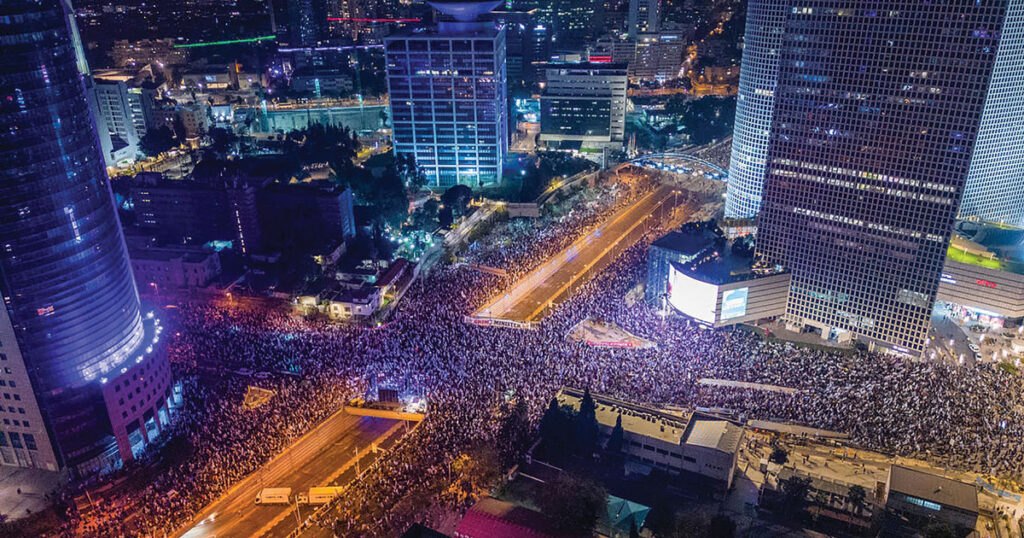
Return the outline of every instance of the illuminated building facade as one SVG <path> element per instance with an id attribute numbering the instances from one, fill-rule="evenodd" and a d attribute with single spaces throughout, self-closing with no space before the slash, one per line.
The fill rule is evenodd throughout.
<path id="1" fill-rule="evenodd" d="M 430 185 L 443 187 L 461 184 L 476 187 L 500 182 L 503 162 L 508 150 L 508 125 L 504 27 L 478 18 L 500 4 L 496 1 L 453 4 L 431 3 L 434 7 L 453 17 L 456 21 L 442 21 L 435 27 L 403 30 L 385 39 L 387 77 L 395 154 L 412 156 L 423 171 Z"/>
<path id="2" fill-rule="evenodd" d="M 660 0 L 630 0 L 628 10 L 628 33 L 630 37 L 635 39 L 641 34 L 657 32 L 658 28 L 660 11 Z"/>
<path id="3" fill-rule="evenodd" d="M 793 275 L 786 317 L 789 322 L 822 331 L 823 337 L 841 341 L 856 338 L 872 346 L 912 355 L 922 354 L 952 227 L 969 174 L 1007 7 L 1006 0 L 965 0 L 927 3 L 895 2 L 881 6 L 875 1 L 807 1 L 788 9 L 778 57 L 778 72 L 756 249 L 769 262 L 785 266 Z"/>
<path id="4" fill-rule="evenodd" d="M 751 0 L 748 5 L 747 17 L 736 109 L 725 211 L 726 218 L 747 218 L 755 216 L 759 212 L 766 167 L 766 158 L 773 113 L 776 82 L 778 74 L 779 48 L 781 44 L 784 24 L 790 2 L 786 0 Z"/>
<path id="5" fill-rule="evenodd" d="M 627 87 L 628 83 L 626 64 L 604 63 L 568 63 L 564 64 L 548 64 L 546 77 L 547 83 L 540 100 L 541 112 L 541 140 L 547 143 L 573 142 L 589 147 L 616 149 L 621 147 L 624 136 Z"/>
<path id="6" fill-rule="evenodd" d="M 326 0 L 288 0 L 288 28 L 289 46 L 294 47 L 316 47 L 327 38 L 327 11 Z"/>
<path id="7" fill-rule="evenodd" d="M 0 257 L 0 293 L 5 311 L 0 318 L 0 390 L 3 407 L 0 435 L 0 464 L 48 469 L 67 468 L 82 474 L 118 466 L 135 455 L 169 420 L 168 402 L 172 395 L 170 371 L 164 356 L 153 347 L 160 331 L 156 320 L 143 317 L 112 199 L 72 31 L 64 2 L 9 1 L 0 4 L 0 126 Z M 117 386 L 121 397 L 107 397 Z M 127 401 L 122 390 L 134 390 Z"/>
<path id="8" fill-rule="evenodd" d="M 1024 226 L 1024 144 L 1020 144 L 1024 136 L 1024 82 L 1024 1 L 1011 0 L 998 39 L 998 49 L 995 55 L 995 64 L 985 100 L 984 109 L 959 212 L 960 218 L 977 219 L 1016 226 Z M 996 36 L 986 36 L 991 43 L 983 45 L 994 48 Z"/>

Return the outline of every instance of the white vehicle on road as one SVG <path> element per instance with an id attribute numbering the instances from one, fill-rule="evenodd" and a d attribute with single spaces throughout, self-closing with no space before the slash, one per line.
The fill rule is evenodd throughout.
<path id="1" fill-rule="evenodd" d="M 321 505 L 329 502 L 336 497 L 340 495 L 344 487 L 328 486 L 326 487 L 313 487 L 309 489 L 308 494 L 298 494 L 297 499 L 297 503 L 302 504 Z"/>
<path id="2" fill-rule="evenodd" d="M 284 504 L 289 504 L 289 499 L 291 495 L 291 488 L 264 488 L 258 493 L 255 501 L 257 505 Z"/>

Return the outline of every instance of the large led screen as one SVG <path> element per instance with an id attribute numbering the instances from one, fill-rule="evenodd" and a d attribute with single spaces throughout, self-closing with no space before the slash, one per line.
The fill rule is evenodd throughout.
<path id="1" fill-rule="evenodd" d="M 670 265 L 669 284 L 669 303 L 683 314 L 704 322 L 713 324 L 715 320 L 715 312 L 718 290 L 717 285 L 705 283 L 690 277 L 677 269 L 674 265 Z"/>
<path id="2" fill-rule="evenodd" d="M 723 292 L 722 298 L 721 319 L 722 321 L 746 315 L 747 300 L 749 288 L 745 287 Z"/>

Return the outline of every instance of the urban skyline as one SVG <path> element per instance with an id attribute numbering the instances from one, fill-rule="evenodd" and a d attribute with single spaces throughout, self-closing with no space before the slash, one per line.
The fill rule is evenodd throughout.
<path id="1" fill-rule="evenodd" d="M 668 538 L 808 535 L 937 538 L 1021 534 L 1024 511 L 1024 221 L 1019 152 L 1024 0 L 952 0 L 933 2 L 846 0 L 432 0 L 424 3 L 371 0 L 194 0 L 152 3 L 105 0 L 0 0 L 0 443 L 0 535 L 321 538 L 588 536 Z"/>

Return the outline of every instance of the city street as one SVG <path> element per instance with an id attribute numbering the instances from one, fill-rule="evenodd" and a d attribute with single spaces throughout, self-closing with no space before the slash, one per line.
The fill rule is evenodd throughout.
<path id="1" fill-rule="evenodd" d="M 208 506 L 186 527 L 175 532 L 172 536 L 192 538 L 213 537 L 285 536 L 296 527 L 295 505 L 256 505 L 255 500 L 259 491 L 266 487 L 291 487 L 293 497 L 311 487 L 328 485 L 347 475 L 350 480 L 354 475 L 355 459 L 358 450 L 361 465 L 368 465 L 374 454 L 373 446 L 388 439 L 387 447 L 405 431 L 401 421 L 350 415 L 340 412 L 328 419 L 316 429 L 294 443 L 284 452 L 261 469 L 238 484 L 217 501 Z M 299 506 L 300 512 L 314 509 L 310 506 Z"/>
<path id="2" fill-rule="evenodd" d="M 518 321 L 533 321 L 541 317 L 546 306 L 560 297 L 570 285 L 576 284 L 579 279 L 587 277 L 587 273 L 615 247 L 626 246 L 621 244 L 637 226 L 652 216 L 660 223 L 672 212 L 678 202 L 677 191 L 670 186 L 662 186 L 631 206 L 620 211 L 596 228 L 536 269 L 494 300 L 476 312 L 477 316 L 507 319 Z"/>

